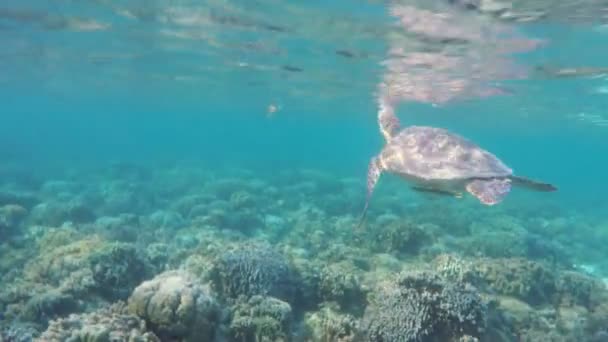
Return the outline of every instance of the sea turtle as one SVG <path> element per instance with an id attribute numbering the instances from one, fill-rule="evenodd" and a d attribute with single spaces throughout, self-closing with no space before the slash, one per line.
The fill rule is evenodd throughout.
<path id="1" fill-rule="evenodd" d="M 470 193 L 485 205 L 494 205 L 501 202 L 511 189 L 511 184 L 539 191 L 553 191 L 558 190 L 553 185 L 514 175 L 512 170 L 494 155 L 468 140 L 443 128 L 423 126 L 410 126 L 402 129 L 391 105 L 381 102 L 378 114 L 378 122 L 386 143 L 381 152 L 370 160 L 367 178 L 367 197 L 359 226 L 365 217 L 374 188 L 380 176 L 384 172 L 397 175 L 408 181 L 414 190 L 446 194 L 460 197 L 463 189 Z"/>

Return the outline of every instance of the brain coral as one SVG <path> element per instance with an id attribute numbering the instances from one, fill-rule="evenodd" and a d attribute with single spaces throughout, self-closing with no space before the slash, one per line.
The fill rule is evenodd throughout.
<path id="1" fill-rule="evenodd" d="M 182 341 L 211 341 L 215 333 L 216 326 L 219 319 L 219 308 L 215 300 L 204 286 L 200 285 L 192 275 L 183 271 L 173 271 L 165 272 L 148 281 L 144 282 L 136 288 L 128 301 L 129 311 L 146 320 L 150 327 L 154 331 L 164 340 L 170 340 L 177 337 Z"/>

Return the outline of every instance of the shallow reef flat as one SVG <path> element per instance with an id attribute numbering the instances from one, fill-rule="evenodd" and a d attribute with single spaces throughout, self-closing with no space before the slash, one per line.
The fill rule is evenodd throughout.
<path id="1" fill-rule="evenodd" d="M 26 167 L 3 170 L 0 198 L 0 341 L 140 341 L 225 342 L 236 341 L 407 342 L 608 341 L 608 291 L 604 277 L 608 270 L 607 258 L 608 220 L 514 194 L 504 205 L 488 208 L 469 198 L 458 199 L 414 192 L 390 178 L 378 188 L 363 229 L 356 229 L 365 194 L 363 179 L 343 177 L 317 170 L 289 170 L 271 173 L 237 169 L 211 170 L 204 165 L 182 164 L 155 166 L 116 163 L 95 169 L 76 168 L 63 172 L 37 174 Z"/>

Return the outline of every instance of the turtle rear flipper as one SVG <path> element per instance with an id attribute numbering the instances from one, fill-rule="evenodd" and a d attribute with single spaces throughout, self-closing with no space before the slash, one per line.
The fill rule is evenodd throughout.
<path id="1" fill-rule="evenodd" d="M 474 196 L 478 198 L 481 203 L 488 205 L 494 205 L 500 203 L 509 192 L 511 188 L 511 179 L 500 179 L 478 180 L 480 179 L 472 181 L 466 185 L 466 190 Z"/>
<path id="2" fill-rule="evenodd" d="M 382 172 L 382 169 L 378 159 L 378 157 L 373 157 L 369 163 L 368 169 L 367 180 L 367 193 L 364 207 L 358 224 L 356 229 L 359 229 L 363 223 L 365 219 L 371 198 L 375 187 Z"/>
<path id="3" fill-rule="evenodd" d="M 548 192 L 556 191 L 558 189 L 554 185 L 530 179 L 524 177 L 514 176 L 509 177 L 513 182 L 514 185 L 520 186 L 537 191 Z"/>

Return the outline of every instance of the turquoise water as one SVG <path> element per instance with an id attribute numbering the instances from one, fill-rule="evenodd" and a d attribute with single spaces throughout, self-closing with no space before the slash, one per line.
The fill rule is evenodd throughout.
<path id="1" fill-rule="evenodd" d="M 102 325 L 121 342 L 128 318 L 147 323 L 136 333 L 148 332 L 163 341 L 279 341 L 355 341 L 433 341 L 459 341 L 463 334 L 453 332 L 433 303 L 424 303 L 438 322 L 399 323 L 377 313 L 394 306 L 380 283 L 400 284 L 398 276 L 420 267 L 441 273 L 441 256 L 461 257 L 457 269 L 464 275 L 470 265 L 482 274 L 469 282 L 500 304 L 484 313 L 489 323 L 483 334 L 468 326 L 464 335 L 484 341 L 608 341 L 607 249 L 608 237 L 608 156 L 608 71 L 608 28 L 600 5 L 591 1 L 579 4 L 580 16 L 538 2 L 550 15 L 540 21 L 514 22 L 439 1 L 402 4 L 452 16 L 450 25 L 433 32 L 430 17 L 405 16 L 423 24 L 407 30 L 391 12 L 399 2 L 363 1 L 315 2 L 279 1 L 84 1 L 8 1 L 0 4 L 0 252 L 0 277 L 7 290 L 0 292 L 0 341 L 63 340 Z M 364 204 L 368 161 L 384 147 L 377 121 L 378 86 L 390 73 L 386 62 L 406 63 L 389 52 L 401 47 L 406 57 L 426 53 L 455 58 L 447 68 L 428 60 L 426 66 L 408 64 L 414 89 L 394 103 L 401 124 L 443 127 L 467 137 L 498 156 L 519 175 L 555 184 L 558 192 L 544 193 L 515 189 L 498 206 L 486 207 L 467 194 L 461 199 L 415 192 L 395 177 L 383 175 L 373 196 L 364 234 L 353 230 Z M 173 316 L 163 327 L 150 312 L 136 310 L 140 283 L 176 270 L 182 272 L 180 280 L 196 287 L 228 317 L 221 320 L 202 308 L 193 309 L 213 323 L 194 334 L 199 322 Z M 242 287 L 261 288 L 284 275 L 262 262 L 267 255 L 246 244 L 265 240 L 297 276 L 297 297 L 284 296 L 272 286 L 264 295 L 282 302 L 283 318 L 276 318 L 278 304 L 257 304 Z M 503 95 L 487 96 L 464 92 L 446 103 L 407 97 L 426 87 L 435 95 L 448 91 L 441 77 L 470 82 L 484 90 L 496 82 Z M 246 280 L 216 276 L 232 249 L 253 253 L 235 258 L 250 260 L 263 276 Z M 509 53 L 506 38 L 493 36 L 495 32 L 517 33 L 518 39 L 543 40 L 544 44 L 530 51 Z M 122 301 L 129 304 L 112 315 L 103 310 Z M 400 311 L 401 322 L 420 313 Z M 106 323 L 91 323 L 96 315 L 106 317 Z M 415 329 L 417 323 L 427 327 L 428 336 Z M 526 77 L 515 76 L 512 66 L 527 73 Z M 276 319 L 266 326 L 254 319 Z M 244 285 L 238 281 L 259 281 L 261 285 Z M 188 321 L 182 330 L 175 328 L 181 319 Z M 579 74 L 563 76 L 569 67 Z M 406 296 L 398 306 L 415 300 Z"/>

